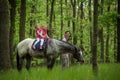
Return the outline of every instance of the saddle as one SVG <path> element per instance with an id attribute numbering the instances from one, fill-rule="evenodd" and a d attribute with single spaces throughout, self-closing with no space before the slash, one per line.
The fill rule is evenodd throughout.
<path id="1" fill-rule="evenodd" d="M 35 49 L 33 46 L 37 40 L 34 40 L 33 44 L 32 45 L 32 49 L 34 50 L 41 51 L 46 50 L 46 49 L 48 45 L 48 39 L 46 39 L 43 44 L 42 49 L 40 49 L 40 45 L 41 41 L 40 41 L 35 45 Z"/>

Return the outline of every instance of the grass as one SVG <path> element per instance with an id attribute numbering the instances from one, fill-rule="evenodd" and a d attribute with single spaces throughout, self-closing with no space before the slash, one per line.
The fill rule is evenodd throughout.
<path id="1" fill-rule="evenodd" d="M 4 72 L 0 72 L 0 80 L 120 80 L 120 64 L 99 64 L 99 67 L 98 76 L 94 76 L 92 70 L 92 66 L 90 65 L 81 65 L 71 66 L 70 68 L 63 70 L 62 71 L 61 66 L 56 66 L 52 69 L 54 70 L 47 70 L 47 68 L 45 67 L 35 67 L 30 69 L 32 70 L 28 71 L 25 69 L 24 69 L 20 72 L 19 72 L 15 69 Z"/>

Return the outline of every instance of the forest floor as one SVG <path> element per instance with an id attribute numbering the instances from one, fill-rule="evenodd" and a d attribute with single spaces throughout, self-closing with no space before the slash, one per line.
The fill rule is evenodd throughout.
<path id="1" fill-rule="evenodd" d="M 95 76 L 94 74 L 93 76 L 92 65 L 88 65 L 84 64 L 82 65 L 77 65 L 71 66 L 71 67 L 64 70 L 62 70 L 60 65 L 54 66 L 55 67 L 51 70 L 49 70 L 45 67 L 32 67 L 30 71 L 27 71 L 24 67 L 23 70 L 20 72 L 19 72 L 15 69 L 10 70 L 5 72 L 0 72 L 0 80 L 120 80 L 120 64 L 99 64 L 99 68 L 98 75 Z"/>

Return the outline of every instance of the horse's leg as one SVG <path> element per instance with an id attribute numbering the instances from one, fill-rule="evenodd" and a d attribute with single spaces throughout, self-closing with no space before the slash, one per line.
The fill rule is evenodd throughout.
<path id="1" fill-rule="evenodd" d="M 26 69 L 29 70 L 30 68 L 31 61 L 31 57 L 28 53 L 26 56 Z"/>
<path id="2" fill-rule="evenodd" d="M 18 71 L 21 71 L 23 63 L 23 57 L 19 57 L 18 52 L 16 57 L 17 59 L 17 67 Z"/>
<path id="3" fill-rule="evenodd" d="M 47 57 L 47 67 L 48 69 L 52 69 L 54 65 L 55 61 L 55 58 L 54 58 L 50 56 L 51 57 Z"/>
<path id="4" fill-rule="evenodd" d="M 70 64 L 69 61 L 69 54 L 62 54 L 60 57 L 62 65 L 62 69 L 68 68 Z"/>

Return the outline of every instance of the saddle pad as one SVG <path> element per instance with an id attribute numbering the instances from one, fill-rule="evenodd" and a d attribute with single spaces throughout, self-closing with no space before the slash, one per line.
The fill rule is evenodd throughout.
<path id="1" fill-rule="evenodd" d="M 45 40 L 42 47 L 43 47 L 44 50 L 48 45 L 49 40 Z M 35 46 L 35 50 L 40 50 L 40 42 L 42 41 L 39 41 Z M 32 45 L 33 50 L 34 48 L 33 47 L 34 43 L 38 40 L 35 40 Z"/>
<path id="2" fill-rule="evenodd" d="M 35 50 L 40 50 L 40 42 L 42 41 L 39 41 L 35 46 Z M 32 45 L 33 48 L 34 43 L 38 40 L 35 40 Z"/>

